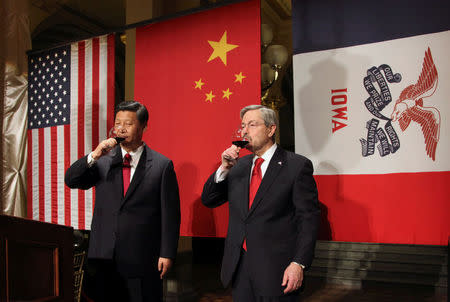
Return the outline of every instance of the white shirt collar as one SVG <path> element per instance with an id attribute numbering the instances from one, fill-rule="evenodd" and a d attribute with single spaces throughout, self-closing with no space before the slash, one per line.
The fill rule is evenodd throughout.
<path id="1" fill-rule="evenodd" d="M 128 152 L 125 150 L 121 147 L 122 154 L 122 158 L 128 153 L 131 155 L 131 160 L 130 164 L 132 167 L 136 167 L 138 163 L 144 149 L 144 144 L 143 144 L 140 146 L 135 150 L 131 152 Z"/>
<path id="2" fill-rule="evenodd" d="M 275 152 L 277 148 L 277 144 L 275 142 L 269 149 L 265 151 L 261 158 L 264 159 L 264 163 L 269 163 Z M 258 157 L 259 156 L 254 156 L 253 161 L 253 165 L 254 163 Z"/>

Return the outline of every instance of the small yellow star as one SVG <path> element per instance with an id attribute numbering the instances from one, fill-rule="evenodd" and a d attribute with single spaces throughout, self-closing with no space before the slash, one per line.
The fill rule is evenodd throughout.
<path id="1" fill-rule="evenodd" d="M 223 90 L 222 93 L 223 91 L 223 98 L 227 98 L 229 101 L 229 98 L 232 93 L 231 90 L 230 92 L 228 87 L 227 90 Z"/>
<path id="2" fill-rule="evenodd" d="M 195 83 L 195 89 L 197 89 L 197 88 L 201 90 L 202 89 L 202 85 L 206 84 L 203 82 L 202 83 L 201 77 L 198 81 L 194 81 Z"/>
<path id="3" fill-rule="evenodd" d="M 206 103 L 208 101 L 212 103 L 212 99 L 216 96 L 212 94 L 212 89 L 208 94 L 204 94 L 206 95 L 206 101 L 205 99 Z"/>
<path id="4" fill-rule="evenodd" d="M 225 66 L 227 65 L 227 53 L 237 47 L 238 47 L 238 45 L 228 44 L 227 41 L 227 32 L 225 31 L 220 40 L 221 41 L 209 41 L 208 39 L 208 42 L 213 49 L 213 52 L 209 58 L 208 61 L 209 62 L 214 59 L 218 57 L 221 59 Z"/>
<path id="5" fill-rule="evenodd" d="M 238 82 L 242 84 L 243 79 L 247 77 L 243 75 L 241 71 L 239 74 L 235 74 L 235 78 L 236 76 L 235 82 Z"/>

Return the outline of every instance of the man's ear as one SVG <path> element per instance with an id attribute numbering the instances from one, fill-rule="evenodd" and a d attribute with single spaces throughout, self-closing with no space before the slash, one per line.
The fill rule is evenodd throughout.
<path id="1" fill-rule="evenodd" d="M 271 137 L 275 135 L 276 129 L 277 128 L 276 125 L 271 125 L 270 128 L 269 137 Z"/>

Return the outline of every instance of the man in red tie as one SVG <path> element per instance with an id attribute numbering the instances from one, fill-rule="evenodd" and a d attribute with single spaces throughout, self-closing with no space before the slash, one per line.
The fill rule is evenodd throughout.
<path id="1" fill-rule="evenodd" d="M 65 181 L 70 188 L 88 189 L 95 186 L 95 206 L 91 228 L 88 256 L 90 265 L 95 272 L 94 281 L 94 301 L 162 301 L 162 280 L 176 255 L 179 235 L 180 217 L 180 207 L 178 185 L 172 161 L 161 154 L 149 148 L 142 140 L 143 133 L 147 126 L 149 114 L 144 105 L 134 101 L 118 103 L 115 112 L 115 131 L 120 139 L 110 138 L 103 141 L 89 154 L 73 163 L 66 172 Z"/>
<path id="2" fill-rule="evenodd" d="M 251 105 L 242 109 L 240 115 L 242 122 L 242 135 L 248 142 L 246 148 L 254 154 L 239 158 L 240 148 L 233 145 L 223 152 L 221 158 L 222 163 L 218 170 L 210 176 L 204 186 L 202 197 L 203 204 L 209 207 L 216 207 L 229 201 L 229 223 L 222 264 L 221 279 L 226 287 L 231 281 L 233 302 L 274 301 L 298 301 L 300 289 L 303 283 L 303 273 L 312 263 L 319 222 L 320 213 L 316 186 L 313 176 L 313 167 L 310 160 L 300 155 L 284 150 L 275 143 L 275 134 L 278 123 L 275 111 L 260 105 Z"/>

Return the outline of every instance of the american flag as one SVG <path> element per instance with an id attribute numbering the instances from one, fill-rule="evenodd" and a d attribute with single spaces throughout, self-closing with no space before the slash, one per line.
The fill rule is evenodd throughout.
<path id="1" fill-rule="evenodd" d="M 94 190 L 71 190 L 64 185 L 64 174 L 71 163 L 92 151 L 100 141 L 107 137 L 108 130 L 112 125 L 114 98 L 114 35 L 106 35 L 29 55 L 28 118 L 28 217 L 36 220 L 71 226 L 77 229 L 89 229 L 94 205 Z"/>

